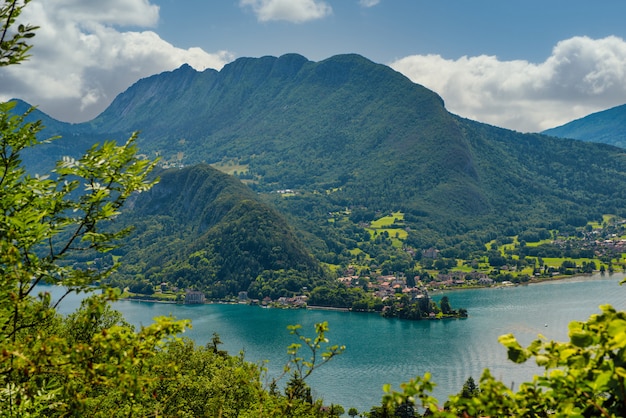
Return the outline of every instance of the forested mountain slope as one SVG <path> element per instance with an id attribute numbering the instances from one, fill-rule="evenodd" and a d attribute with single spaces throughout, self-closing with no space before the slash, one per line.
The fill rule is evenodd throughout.
<path id="1" fill-rule="evenodd" d="M 218 171 L 205 164 L 200 164 L 189 168 L 168 170 L 161 173 L 160 182 L 148 192 L 137 195 L 130 202 L 121 219 L 123 223 L 133 225 L 135 229 L 123 246 L 113 254 L 123 256 L 123 264 L 116 280 L 134 282 L 138 276 L 154 284 L 164 282 L 182 288 L 210 289 L 208 293 L 217 298 L 247 290 L 258 275 L 278 277 L 291 270 L 298 270 L 297 278 L 290 283 L 276 283 L 276 293 L 282 289 L 296 293 L 304 286 L 311 286 L 324 278 L 319 264 L 299 241 L 283 217 L 258 199 L 253 192 L 236 179 Z"/>
<path id="2" fill-rule="evenodd" d="M 221 71 L 209 70 L 198 72 L 187 66 L 141 80 L 115 99 L 108 109 L 91 122 L 70 127 L 69 137 L 103 136 L 125 138 L 131 131 L 140 130 L 140 150 L 150 157 L 161 156 L 165 164 L 180 166 L 204 162 L 228 168 L 275 206 L 303 231 L 308 246 L 327 258 L 347 263 L 361 229 L 359 223 L 393 211 L 403 211 L 407 238 L 403 243 L 416 249 L 455 247 L 450 256 L 478 248 L 495 237 L 515 234 L 530 228 L 554 228 L 600 218 L 602 213 L 623 214 L 626 203 L 626 161 L 623 150 L 606 145 L 559 139 L 537 134 L 522 134 L 450 115 L 439 96 L 388 67 L 355 55 L 339 55 L 316 63 L 294 53 L 279 57 L 241 58 L 225 66 Z M 328 222 L 337 212 L 352 215 L 351 224 Z M 287 190 L 294 193 L 272 193 Z"/>
<path id="3" fill-rule="evenodd" d="M 604 143 L 626 148 L 626 104 L 602 111 L 591 114 L 587 116 L 570 122 L 564 125 L 546 130 L 544 134 L 558 137 L 578 139 L 590 142 L 595 142 Z"/>

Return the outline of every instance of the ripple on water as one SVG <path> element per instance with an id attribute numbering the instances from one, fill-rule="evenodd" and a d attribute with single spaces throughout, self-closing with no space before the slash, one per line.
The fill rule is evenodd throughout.
<path id="1" fill-rule="evenodd" d="M 315 395 L 331 402 L 365 411 L 380 403 L 383 385 L 389 382 L 396 391 L 401 383 L 430 371 L 437 385 L 434 394 L 440 400 L 460 391 L 465 380 L 471 375 L 478 382 L 484 368 L 489 368 L 493 375 L 508 385 L 518 385 L 540 371 L 532 361 L 521 366 L 508 361 L 505 349 L 496 341 L 501 334 L 512 333 L 525 345 L 542 334 L 551 339 L 562 340 L 567 339 L 567 324 L 573 320 L 586 320 L 591 314 L 599 312 L 598 305 L 609 303 L 619 309 L 626 309 L 626 287 L 617 284 L 625 275 L 617 274 L 613 276 L 599 276 L 507 288 L 457 291 L 447 292 L 452 306 L 467 308 L 471 317 L 466 320 L 419 321 L 387 320 L 375 314 L 346 313 L 325 311 L 291 311 L 234 305 L 212 305 L 192 306 L 120 302 L 115 305 L 133 324 L 150 324 L 154 316 L 172 314 L 179 318 L 192 318 L 193 328 L 186 335 L 205 345 L 215 331 L 219 334 L 225 349 L 234 354 L 244 349 L 248 361 L 259 362 L 267 359 L 270 377 L 279 376 L 287 358 L 286 347 L 297 340 L 287 330 L 287 324 L 303 324 L 302 333 L 311 336 L 315 322 L 327 321 L 331 326 L 327 336 L 333 344 L 346 344 L 346 352 L 314 373 L 309 381 Z"/>

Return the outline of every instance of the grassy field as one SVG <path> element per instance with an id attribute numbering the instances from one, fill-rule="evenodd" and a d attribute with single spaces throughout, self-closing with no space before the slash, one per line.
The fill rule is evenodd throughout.
<path id="1" fill-rule="evenodd" d="M 391 215 L 385 216 L 371 222 L 370 227 L 366 228 L 372 238 L 375 238 L 375 236 L 386 232 L 391 240 L 394 247 L 402 248 L 402 241 L 406 240 L 408 233 L 404 228 L 404 214 L 401 212 L 395 212 Z"/>
<path id="2" fill-rule="evenodd" d="M 371 222 L 366 228 L 372 240 L 383 234 L 389 237 L 393 246 L 397 248 L 402 248 L 408 235 L 405 226 L 403 212 L 395 212 L 389 215 L 383 216 Z M 554 258 L 542 257 L 541 273 L 545 272 L 544 267 L 550 268 L 550 272 L 559 270 L 565 261 L 573 262 L 580 269 L 584 264 L 595 263 L 597 269 L 609 271 L 610 264 L 599 259 L 562 257 Z M 483 256 L 479 259 L 469 260 L 457 260 L 456 266 L 449 269 L 451 271 L 464 272 L 468 273 L 474 271 L 489 273 L 495 270 L 489 263 L 487 256 Z M 511 238 L 511 242 L 503 245 L 498 245 L 498 241 L 494 240 L 487 244 L 485 248 L 496 250 L 502 255 L 513 259 L 513 265 L 519 259 L 519 255 L 511 254 L 521 244 L 517 236 L 516 236 Z M 534 270 L 538 263 L 537 257 L 530 257 L 525 258 L 528 264 L 521 270 L 508 270 L 514 276 L 523 275 L 531 277 L 535 274 Z M 353 257 L 352 265 L 358 270 L 360 264 L 372 260 L 361 248 L 355 248 L 349 251 Z M 591 225 L 593 229 L 600 229 L 615 222 L 614 215 L 604 215 L 602 222 L 596 222 Z M 612 260 L 612 269 L 621 271 L 626 263 L 626 254 L 622 254 L 617 258 Z M 552 243 L 554 239 L 548 239 L 537 242 L 526 242 L 525 246 L 532 247 Z M 333 222 L 337 216 L 348 216 L 349 213 L 339 212 L 328 221 Z M 428 269 L 430 274 L 436 276 L 439 272 L 435 270 Z M 338 271 L 337 266 L 328 266 L 333 271 Z M 417 269 L 423 268 L 422 263 L 417 263 Z M 554 236 L 557 231 L 551 231 Z M 506 273 L 507 269 L 502 271 Z"/>
<path id="3" fill-rule="evenodd" d="M 222 161 L 217 163 L 209 164 L 213 167 L 220 171 L 230 175 L 239 174 L 244 174 L 248 172 L 249 168 L 249 164 L 240 164 L 234 160 L 230 160 L 226 161 Z"/>
<path id="4" fill-rule="evenodd" d="M 602 224 L 598 222 L 589 222 L 589 224 L 593 227 L 591 228 L 597 229 L 602 228 L 603 224 L 610 224 L 612 220 L 616 218 L 616 216 L 614 215 L 608 214 L 604 214 Z"/>
<path id="5" fill-rule="evenodd" d="M 536 242 L 528 242 L 527 241 L 526 246 L 531 247 L 536 247 L 543 244 L 548 244 L 552 242 L 552 239 L 547 239 Z"/>
<path id="6" fill-rule="evenodd" d="M 125 290 L 120 296 L 121 299 L 128 298 L 137 297 L 156 300 L 166 302 L 173 302 L 177 300 L 178 293 L 168 292 L 156 292 L 151 295 L 136 294 Z M 180 296 L 184 299 L 184 295 Z"/>
<path id="7" fill-rule="evenodd" d="M 388 227 L 392 225 L 397 221 L 404 221 L 404 214 L 401 212 L 395 212 L 391 215 L 385 216 L 371 222 L 371 227 L 376 229 Z"/>

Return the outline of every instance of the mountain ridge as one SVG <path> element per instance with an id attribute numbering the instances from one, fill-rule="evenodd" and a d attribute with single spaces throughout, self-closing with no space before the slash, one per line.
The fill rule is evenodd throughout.
<path id="1" fill-rule="evenodd" d="M 127 136 L 131 131 L 142 131 L 137 144 L 147 157 L 161 156 L 164 165 L 183 167 L 208 162 L 237 176 L 293 223 L 320 260 L 333 265 L 348 265 L 359 241 L 366 238 L 359 223 L 341 218 L 357 212 L 368 214 L 360 222 L 394 211 L 403 212 L 407 238 L 388 251 L 401 251 L 405 247 L 416 253 L 428 247 L 451 248 L 445 256 L 467 255 L 495 238 L 514 235 L 533 228 L 565 228 L 570 220 L 598 220 L 606 212 L 621 214 L 626 206 L 626 160 L 620 148 L 535 134 L 523 134 L 459 117 L 448 112 L 441 97 L 390 68 L 355 54 L 338 55 L 316 63 L 294 53 L 278 57 L 240 58 L 221 69 L 198 72 L 187 66 L 140 80 L 115 99 L 111 106 L 95 119 L 78 127 L 89 135 Z"/>
<path id="2" fill-rule="evenodd" d="M 592 142 L 604 143 L 621 147 L 626 149 L 626 104 L 593 113 L 582 118 L 577 119 L 560 126 L 543 131 L 543 134 L 559 137 L 577 139 Z"/>

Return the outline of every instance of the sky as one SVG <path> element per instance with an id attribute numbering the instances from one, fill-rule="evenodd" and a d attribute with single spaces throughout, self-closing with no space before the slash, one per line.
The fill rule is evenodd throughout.
<path id="1" fill-rule="evenodd" d="M 626 103 L 626 5 L 625 0 L 527 0 L 521 1 L 485 0 L 32 0 L 24 10 L 20 21 L 40 26 L 32 42 L 31 59 L 19 65 L 0 68 L 0 101 L 19 97 L 61 121 L 80 122 L 92 119 L 105 109 L 115 97 L 141 78 L 177 68 L 186 62 L 199 71 L 209 68 L 219 70 L 226 64 L 240 57 L 280 56 L 286 53 L 298 53 L 313 61 L 320 61 L 337 54 L 355 53 L 399 71 L 414 82 L 437 92 L 443 99 L 448 110 L 463 117 L 522 132 L 538 132 L 602 110 Z"/>

